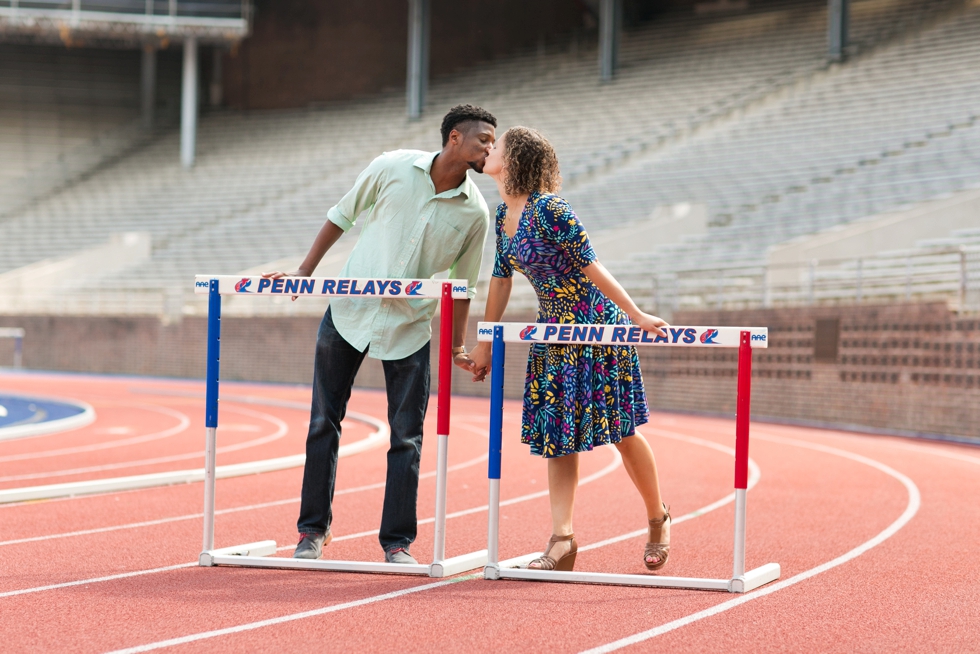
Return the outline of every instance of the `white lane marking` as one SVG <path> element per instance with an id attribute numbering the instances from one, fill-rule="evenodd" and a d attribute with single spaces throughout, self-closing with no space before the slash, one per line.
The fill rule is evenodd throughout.
<path id="1" fill-rule="evenodd" d="M 88 535 L 128 529 L 134 529 L 176 522 L 203 518 L 203 513 L 195 513 L 152 520 L 105 527 L 4 541 L 0 541 L 0 546 L 13 545 L 55 539 Z M 269 508 L 299 502 L 300 497 L 295 497 L 255 504 L 216 510 L 215 515 L 221 515 Z M 366 485 L 337 490 L 334 495 L 343 495 L 386 487 L 384 482 L 378 482 Z M 450 472 L 466 468 L 488 459 L 487 453 L 473 459 L 447 468 Z M 436 470 L 420 474 L 420 479 L 435 477 Z"/>
<path id="2" fill-rule="evenodd" d="M 178 425 L 158 432 L 129 438 L 86 445 L 38 452 L 31 452 L 13 455 L 0 456 L 0 462 L 14 461 L 65 455 L 107 449 L 141 443 L 166 438 L 185 431 L 190 426 L 190 419 L 186 414 L 166 407 L 159 407 L 152 405 L 135 405 L 141 408 L 158 411 L 177 418 Z"/>
<path id="3" fill-rule="evenodd" d="M 144 575 L 170 571 L 200 565 L 196 560 L 195 562 L 179 564 L 157 568 L 117 574 L 107 576 L 54 584 L 0 593 L 0 598 L 10 597 L 20 595 L 95 583 L 104 582 Z"/>
<path id="4" fill-rule="evenodd" d="M 354 608 L 401 597 L 415 593 L 434 589 L 476 578 L 480 575 L 471 575 L 464 577 L 435 582 L 344 603 L 241 625 L 180 637 L 139 646 L 112 651 L 108 654 L 134 654 L 188 643 L 206 639 L 248 631 Z"/>
<path id="5" fill-rule="evenodd" d="M 0 477 L 0 482 L 4 482 L 55 477 L 151 465 L 184 460 L 202 458 L 204 451 L 187 453 L 134 461 L 128 461 L 89 467 Z M 286 422 L 272 415 L 240 407 L 225 407 L 226 410 L 237 411 L 268 421 L 278 428 L 269 435 L 241 443 L 216 448 L 216 453 L 226 453 L 254 447 L 278 440 L 288 433 L 289 428 Z"/>
<path id="6" fill-rule="evenodd" d="M 637 634 L 602 646 L 586 650 L 581 654 L 599 654 L 613 651 L 636 644 L 707 618 L 776 592 L 851 561 L 891 537 L 907 524 L 917 512 L 921 503 L 921 496 L 917 487 L 911 479 L 883 463 L 848 451 L 790 438 L 756 435 L 753 439 L 780 443 L 827 453 L 856 461 L 876 469 L 898 480 L 905 488 L 908 494 L 907 507 L 895 521 L 876 536 L 855 548 L 832 560 L 780 582 L 765 586 L 750 593 Z"/>
<path id="7" fill-rule="evenodd" d="M 974 464 L 980 464 L 980 457 L 972 456 L 955 452 L 951 452 L 944 449 L 939 449 L 940 445 L 967 447 L 971 447 L 961 443 L 934 441 L 926 443 L 910 443 L 906 437 L 904 441 L 892 440 L 889 445 L 896 448 L 927 453 L 937 456 Z M 848 435 L 832 433 L 826 436 L 841 440 L 853 439 L 855 434 Z M 771 432 L 759 430 L 759 434 L 766 434 L 779 437 Z M 861 437 L 865 434 L 856 434 Z M 892 437 L 898 439 L 904 437 Z"/>
<path id="8" fill-rule="evenodd" d="M 197 561 L 192 563 L 127 573 L 121 575 L 69 582 L 0 593 L 0 598 L 50 590 L 90 583 L 113 580 L 120 578 L 145 574 L 153 574 L 159 572 L 198 565 Z M 621 455 L 613 448 L 614 457 L 612 462 L 603 469 L 584 478 L 580 483 L 588 483 L 613 471 L 621 463 Z M 335 537 L 334 540 L 341 541 L 377 535 L 378 529 Z M 503 506 L 541 497 L 547 494 L 546 490 L 544 493 L 538 492 L 501 502 Z M 459 517 L 484 510 L 489 508 L 485 505 L 476 509 L 468 509 L 447 514 L 447 519 Z M 488 455 L 482 455 L 476 459 L 448 468 L 451 470 L 474 464 L 486 459 Z M 421 520 L 418 524 L 428 524 L 434 522 L 434 517 Z M 280 546 L 277 551 L 294 548 L 295 545 Z M 375 488 L 376 484 L 360 488 Z M 236 509 L 230 509 L 224 511 L 231 512 Z M 283 503 L 294 500 L 276 502 Z M 427 474 L 433 475 L 436 473 L 432 472 Z M 202 517 L 200 514 L 194 517 Z"/>
<path id="9" fill-rule="evenodd" d="M 580 480 L 579 486 L 587 484 L 611 473 L 621 464 L 621 456 L 616 448 L 612 448 L 613 459 L 608 465 L 596 472 Z M 549 491 L 544 490 L 500 501 L 500 506 L 508 506 L 547 496 Z M 483 505 L 446 514 L 447 519 L 456 518 L 488 511 L 489 505 Z M 375 529 L 332 539 L 337 541 L 370 536 L 378 534 L 379 530 Z M 435 518 L 431 517 L 417 521 L 419 525 L 434 523 Z M 292 549 L 296 546 L 292 544 L 278 547 L 277 551 Z M 485 455 L 483 459 L 489 458 Z"/>
<path id="10" fill-rule="evenodd" d="M 735 449 L 708 440 L 659 429 L 648 430 L 660 436 L 697 444 L 735 456 Z M 699 517 L 733 502 L 736 494 L 733 492 L 728 495 L 712 503 L 671 520 L 671 526 L 678 525 L 689 520 Z M 648 535 L 648 528 L 641 529 L 580 547 L 578 551 L 586 551 L 638 537 Z M 750 474 L 747 484 L 747 490 L 751 490 L 759 481 L 761 477 L 761 470 L 755 461 L 750 458 L 748 463 Z"/>
<path id="11" fill-rule="evenodd" d="M 444 586 L 453 583 L 481 578 L 482 574 L 474 574 L 445 581 L 427 584 L 402 591 L 371 597 L 339 605 L 335 605 L 314 610 L 207 632 L 200 633 L 115 651 L 110 654 L 143 652 L 250 630 L 342 610 L 389 599 L 393 599 L 412 592 L 419 592 Z M 611 448 L 614 455 L 613 462 L 598 472 L 581 480 L 579 484 L 591 482 L 610 472 L 621 464 L 621 456 L 616 448 Z M 690 437 L 682 436 L 682 440 L 689 440 L 693 443 L 699 442 L 715 449 L 726 451 L 724 447 L 712 442 Z M 502 502 L 501 504 L 511 504 L 547 495 L 539 492 Z M 377 534 L 376 530 L 338 537 L 334 540 L 343 540 Z M 706 508 L 691 513 L 691 517 L 696 517 L 707 512 Z M 447 518 L 470 513 L 469 510 L 448 515 Z"/>

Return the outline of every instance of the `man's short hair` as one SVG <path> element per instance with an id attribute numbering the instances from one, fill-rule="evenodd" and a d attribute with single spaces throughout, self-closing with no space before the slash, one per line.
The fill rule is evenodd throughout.
<path id="1" fill-rule="evenodd" d="M 459 124 L 472 121 L 486 122 L 496 128 L 497 124 L 497 120 L 492 114 L 482 108 L 467 104 L 461 104 L 452 107 L 444 117 L 441 125 L 442 145 L 445 146 L 448 142 L 451 131 L 456 128 Z"/>

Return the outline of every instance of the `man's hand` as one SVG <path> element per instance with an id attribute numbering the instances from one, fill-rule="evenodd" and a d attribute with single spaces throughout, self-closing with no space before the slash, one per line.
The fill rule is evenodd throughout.
<path id="1" fill-rule="evenodd" d="M 491 360 L 491 349 L 488 343 L 480 342 L 474 350 L 466 355 L 472 365 L 470 369 L 473 374 L 472 382 L 480 382 L 484 381 L 490 370 Z"/>
<path id="2" fill-rule="evenodd" d="M 461 352 L 453 355 L 453 363 L 457 366 L 473 374 L 473 381 L 483 381 L 487 373 L 487 369 L 485 368 L 479 369 L 469 354 L 465 352 Z"/>
<path id="3" fill-rule="evenodd" d="M 309 277 L 309 274 L 299 270 L 292 272 L 285 272 L 279 271 L 265 272 L 260 275 L 264 278 L 277 279 L 288 277 Z M 292 296 L 292 301 L 296 300 L 299 296 Z"/>

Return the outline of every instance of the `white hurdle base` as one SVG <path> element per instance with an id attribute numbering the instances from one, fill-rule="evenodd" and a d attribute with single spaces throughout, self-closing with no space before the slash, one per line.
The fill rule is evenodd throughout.
<path id="1" fill-rule="evenodd" d="M 741 593 L 748 592 L 776 580 L 780 577 L 781 571 L 779 564 L 774 563 L 770 563 L 747 572 L 742 576 L 732 579 L 728 591 L 734 593 Z"/>
<path id="2" fill-rule="evenodd" d="M 771 563 L 748 572 L 743 576 L 736 579 L 716 579 L 627 574 L 615 574 L 586 572 L 541 570 L 488 566 L 484 570 L 484 578 L 489 580 L 504 579 L 609 585 L 614 585 L 720 591 L 739 593 L 747 592 L 777 579 L 780 574 L 780 565 Z M 527 555 L 528 562 L 538 555 Z"/>
<path id="3" fill-rule="evenodd" d="M 202 552 L 199 558 L 199 565 L 204 567 L 219 566 L 313 570 L 426 576 L 440 578 L 451 576 L 486 565 L 488 561 L 488 552 L 483 550 L 451 558 L 429 565 L 420 564 L 412 565 L 378 562 L 297 559 L 271 556 L 277 551 L 276 541 L 268 540 Z"/>

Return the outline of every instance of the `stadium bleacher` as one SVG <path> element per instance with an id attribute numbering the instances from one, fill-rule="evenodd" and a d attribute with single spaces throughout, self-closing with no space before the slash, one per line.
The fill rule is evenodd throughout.
<path id="1" fill-rule="evenodd" d="M 676 12 L 624 35 L 617 81 L 601 85 L 596 78 L 594 43 L 570 41 L 559 48 L 522 54 L 432 81 L 424 119 L 411 123 L 404 116 L 404 97 L 397 93 L 305 110 L 258 113 L 220 111 L 201 116 L 196 167 L 189 172 L 178 165 L 178 135 L 173 131 L 162 133 L 118 161 L 0 221 L 0 273 L 105 243 L 113 233 L 134 231 L 152 234 L 152 257 L 126 270 L 74 283 L 72 294 L 141 291 L 194 311 L 188 280 L 196 272 L 233 273 L 304 254 L 330 207 L 372 157 L 385 149 L 436 147 L 442 111 L 461 100 L 484 105 L 497 115 L 503 128 L 515 124 L 535 125 L 552 139 L 561 157 L 566 196 L 595 233 L 647 217 L 661 206 L 693 202 L 709 207 L 709 231 L 622 261 L 604 256 L 609 267 L 648 286 L 653 271 L 759 268 L 769 244 L 961 189 L 980 180 L 979 76 L 975 64 L 980 45 L 980 8 L 957 0 L 866 0 L 853 2 L 852 61 L 828 68 L 825 63 L 826 2 L 811 0 L 753 3 L 747 12 L 731 16 Z M 710 301 L 694 286 L 673 296 L 693 305 Z M 498 197 L 490 179 L 476 178 L 491 205 Z M 286 310 L 270 303 L 263 311 Z M 303 312 L 303 302 L 288 309 Z"/>

